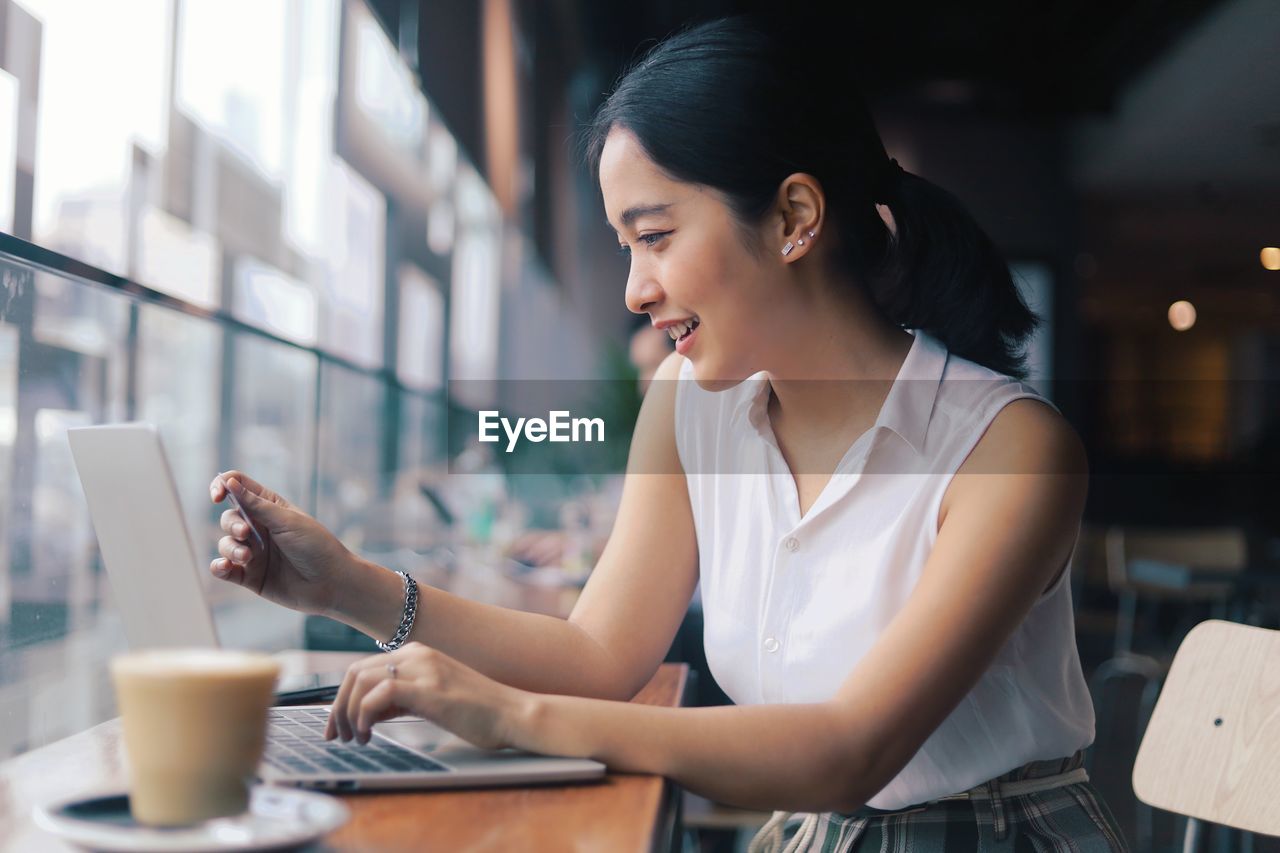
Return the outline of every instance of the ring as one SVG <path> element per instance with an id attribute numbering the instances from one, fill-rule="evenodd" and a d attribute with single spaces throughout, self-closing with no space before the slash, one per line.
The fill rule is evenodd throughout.
<path id="1" fill-rule="evenodd" d="M 396 679 L 398 671 L 396 665 L 393 663 L 387 663 L 386 666 L 387 671 L 390 673 L 392 679 Z"/>

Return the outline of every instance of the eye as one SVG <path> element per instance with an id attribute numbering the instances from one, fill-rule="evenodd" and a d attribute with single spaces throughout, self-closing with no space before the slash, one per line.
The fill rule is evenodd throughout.
<path id="1" fill-rule="evenodd" d="M 670 231 L 667 232 L 658 232 L 639 236 L 640 241 L 644 242 L 646 246 L 652 247 L 662 238 L 671 233 Z M 619 254 L 625 257 L 630 256 L 630 249 L 625 245 L 621 245 L 619 249 Z"/>

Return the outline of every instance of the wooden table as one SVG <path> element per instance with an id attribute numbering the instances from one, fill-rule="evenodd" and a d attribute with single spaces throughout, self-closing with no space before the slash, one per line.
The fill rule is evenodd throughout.
<path id="1" fill-rule="evenodd" d="M 349 794 L 341 796 L 353 813 L 350 822 L 307 850 L 318 851 L 414 850 L 419 851 L 642 851 L 667 850 L 673 838 L 680 792 L 661 776 L 610 774 L 600 783 L 447 791 Z M 0 851 L 73 850 L 35 826 L 30 816 L 34 805 L 83 791 L 122 790 L 126 783 L 118 718 L 0 764 Z M 632 701 L 674 707 L 682 702 L 687 676 L 686 664 L 663 664 L 652 680 Z M 304 661 L 321 670 L 350 657 L 308 654 L 285 664 L 288 670 Z"/>

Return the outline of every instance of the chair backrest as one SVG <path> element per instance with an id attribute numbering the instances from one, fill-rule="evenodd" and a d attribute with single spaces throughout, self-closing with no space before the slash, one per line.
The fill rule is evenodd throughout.
<path id="1" fill-rule="evenodd" d="M 1280 631 L 1210 619 L 1192 628 L 1178 649 L 1137 753 L 1132 779 L 1137 798 L 1154 807 L 1215 823 L 1264 834 L 1280 835 Z"/>
<path id="2" fill-rule="evenodd" d="M 1196 569 L 1219 570 L 1226 574 L 1244 569 L 1248 560 L 1247 538 L 1244 530 L 1238 527 L 1224 527 L 1181 529 L 1127 528 L 1118 526 L 1109 528 L 1106 535 L 1106 558 L 1109 583 L 1114 590 L 1122 587 L 1128 580 L 1127 566 L 1135 559 L 1145 559 Z"/>

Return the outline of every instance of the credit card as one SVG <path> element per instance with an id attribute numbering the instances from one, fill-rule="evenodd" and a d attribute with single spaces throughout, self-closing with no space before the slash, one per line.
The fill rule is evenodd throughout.
<path id="1" fill-rule="evenodd" d="M 265 551 L 265 543 L 258 530 L 251 520 L 234 494 L 227 485 L 226 480 L 223 479 L 224 490 L 233 507 L 239 514 L 247 525 L 258 545 L 261 550 Z"/>

